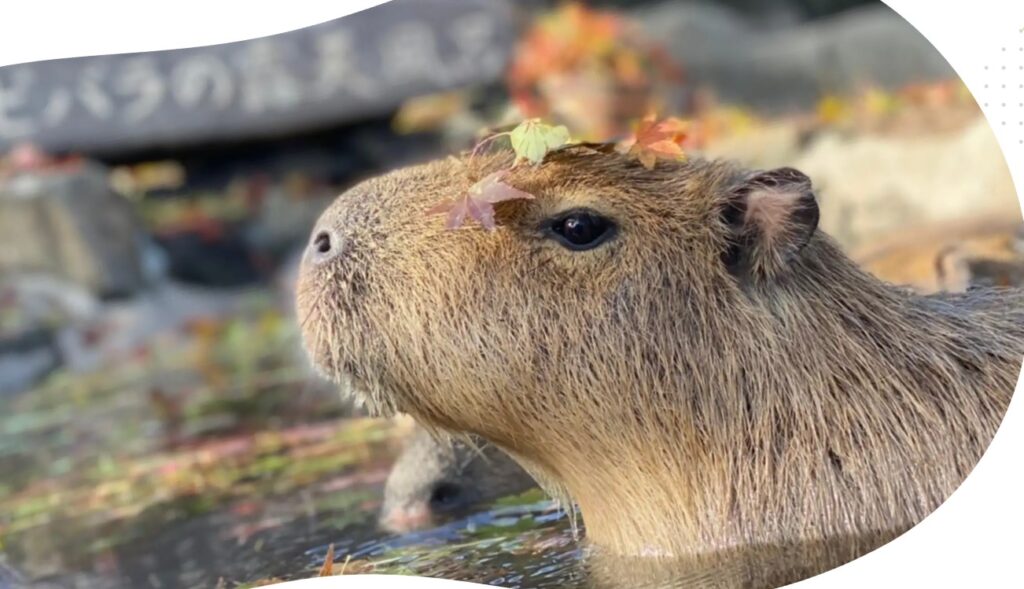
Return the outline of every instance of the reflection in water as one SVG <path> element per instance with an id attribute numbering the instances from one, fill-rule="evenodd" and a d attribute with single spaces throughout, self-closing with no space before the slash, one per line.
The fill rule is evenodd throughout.
<path id="1" fill-rule="evenodd" d="M 349 559 L 352 572 L 390 572 L 464 580 L 510 587 L 585 587 L 578 568 L 580 550 L 573 538 L 567 516 L 547 500 L 536 501 L 540 493 L 532 492 L 503 501 L 501 505 L 431 529 L 383 538 L 375 538 L 362 541 L 350 537 L 335 542 L 336 562 L 341 563 Z M 313 564 L 322 563 L 327 547 L 322 546 L 307 553 Z M 362 569 L 359 563 L 366 561 L 374 563 L 371 569 Z"/>

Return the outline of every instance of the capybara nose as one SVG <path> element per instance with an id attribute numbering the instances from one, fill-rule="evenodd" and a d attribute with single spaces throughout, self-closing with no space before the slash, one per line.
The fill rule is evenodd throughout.
<path id="1" fill-rule="evenodd" d="M 313 234 L 307 254 L 310 260 L 316 264 L 321 264 L 335 258 L 341 253 L 343 244 L 338 236 L 332 231 L 318 228 Z"/>
<path id="2" fill-rule="evenodd" d="M 412 506 L 393 508 L 381 518 L 381 524 L 387 530 L 396 533 L 404 533 L 427 527 L 431 522 L 431 514 L 426 505 L 419 504 Z"/>

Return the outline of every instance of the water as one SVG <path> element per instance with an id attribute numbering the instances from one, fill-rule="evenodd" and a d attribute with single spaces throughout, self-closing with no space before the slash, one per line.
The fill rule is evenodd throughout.
<path id="1" fill-rule="evenodd" d="M 0 566 L 12 567 L 37 587 L 142 588 L 231 588 L 316 576 L 332 543 L 335 555 L 334 573 L 376 572 L 439 576 L 516 587 L 561 587 L 577 585 L 579 552 L 567 516 L 537 492 L 511 498 L 469 516 L 429 530 L 398 536 L 379 531 L 375 522 L 386 474 L 401 445 L 401 432 L 388 421 L 352 416 L 333 390 L 311 378 L 300 359 L 294 323 L 269 308 L 257 306 L 241 316 L 191 325 L 91 374 L 56 373 L 32 391 L 0 400 Z"/>
<path id="2" fill-rule="evenodd" d="M 534 492 L 506 499 L 494 507 L 435 528 L 403 535 L 359 541 L 354 538 L 347 538 L 335 543 L 335 562 L 352 572 L 382 572 L 453 578 L 510 587 L 561 587 L 572 586 L 582 581 L 578 570 L 579 548 L 573 538 L 566 514 L 547 500 L 537 500 L 541 494 Z M 317 563 L 323 563 L 326 546 L 308 551 L 307 556 Z"/>

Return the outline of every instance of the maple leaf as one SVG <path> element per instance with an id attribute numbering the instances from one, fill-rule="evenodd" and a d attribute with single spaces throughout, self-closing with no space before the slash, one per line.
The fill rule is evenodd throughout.
<path id="1" fill-rule="evenodd" d="M 583 104 L 588 115 L 579 120 L 567 119 L 574 131 L 590 138 L 599 139 L 622 133 L 620 115 L 629 118 L 642 115 L 640 103 L 627 98 L 625 94 L 650 94 L 663 83 L 676 84 L 682 81 L 682 71 L 663 48 L 651 42 L 638 24 L 618 12 L 590 9 L 584 1 L 562 2 L 562 7 L 538 19 L 525 32 L 517 46 L 505 77 L 511 100 L 522 116 L 541 117 L 560 112 L 565 117 L 567 109 Z M 591 80 L 595 87 L 576 92 L 563 88 L 563 80 Z"/>
<path id="2" fill-rule="evenodd" d="M 647 169 L 653 169 L 658 159 L 665 159 L 680 160 L 685 158 L 685 153 L 682 148 L 682 143 L 686 138 L 690 126 L 684 121 L 673 117 L 659 121 L 654 113 L 650 113 L 639 122 L 634 131 L 633 135 L 619 144 L 619 152 L 635 156 Z"/>
<path id="3" fill-rule="evenodd" d="M 513 87 L 524 88 L 535 85 L 538 81 L 554 73 L 577 69 L 603 57 L 621 46 L 623 19 L 615 13 L 591 10 L 579 2 L 570 2 L 553 12 L 538 19 L 526 33 L 517 48 L 509 73 L 509 82 Z"/>
<path id="4" fill-rule="evenodd" d="M 333 576 L 334 552 L 334 545 L 332 542 L 328 548 L 324 562 L 318 573 L 319 577 Z"/>
<path id="5" fill-rule="evenodd" d="M 504 201 L 520 199 L 534 199 L 533 195 L 515 188 L 504 182 L 509 170 L 500 170 L 485 177 L 473 185 L 464 195 L 453 201 L 445 201 L 429 209 L 425 214 L 430 215 L 447 213 L 446 229 L 456 229 L 462 226 L 467 216 L 471 217 L 487 230 L 493 230 L 496 226 L 494 219 L 494 204 Z"/>
<path id="6" fill-rule="evenodd" d="M 554 126 L 546 124 L 537 119 L 529 119 L 516 126 L 510 133 L 511 144 L 518 160 L 525 160 L 534 165 L 540 164 L 549 151 L 559 148 L 569 142 L 569 131 L 564 125 Z"/>

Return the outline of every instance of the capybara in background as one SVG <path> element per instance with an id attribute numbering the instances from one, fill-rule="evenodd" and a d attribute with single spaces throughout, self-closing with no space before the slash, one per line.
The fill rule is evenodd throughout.
<path id="1" fill-rule="evenodd" d="M 481 439 L 468 443 L 464 441 L 440 438 L 417 426 L 408 438 L 387 479 L 379 522 L 382 527 L 393 532 L 402 533 L 438 524 L 444 519 L 462 516 L 496 499 L 524 491 L 537 485 L 530 476 L 509 456 Z"/>

